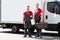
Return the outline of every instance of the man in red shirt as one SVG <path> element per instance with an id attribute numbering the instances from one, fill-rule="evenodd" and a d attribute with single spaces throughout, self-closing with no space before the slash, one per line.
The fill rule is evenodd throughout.
<path id="1" fill-rule="evenodd" d="M 35 17 L 34 15 L 35 19 L 35 23 L 38 23 L 42 22 L 42 11 L 39 7 L 39 4 L 37 2 L 35 12 Z M 36 25 L 37 34 L 36 37 L 42 36 L 41 32 L 41 28 L 38 28 L 41 26 L 37 26 L 37 24 Z"/>
<path id="2" fill-rule="evenodd" d="M 27 12 L 26 10 L 23 14 L 23 18 L 25 19 L 23 19 L 25 23 L 24 29 L 25 27 L 25 33 L 24 37 L 28 36 L 27 35 L 27 28 L 28 28 L 28 33 L 30 38 L 31 36 L 31 23 L 30 19 L 34 18 L 33 17 L 33 14 L 31 10 L 30 12 L 30 8 L 31 7 L 27 6 Z M 27 27 L 27 26 L 28 26 L 28 27 Z"/>

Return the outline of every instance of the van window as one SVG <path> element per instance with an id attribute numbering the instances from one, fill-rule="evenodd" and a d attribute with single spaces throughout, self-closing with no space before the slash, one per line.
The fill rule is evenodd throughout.
<path id="1" fill-rule="evenodd" d="M 56 14 L 60 14 L 60 2 L 56 2 Z"/>
<path id="2" fill-rule="evenodd" d="M 55 13 L 55 2 L 48 2 L 47 5 L 47 10 L 52 13 Z"/>

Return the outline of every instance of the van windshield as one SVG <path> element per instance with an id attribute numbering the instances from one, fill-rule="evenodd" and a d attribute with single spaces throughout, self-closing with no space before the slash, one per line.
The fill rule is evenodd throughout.
<path id="1" fill-rule="evenodd" d="M 60 6 L 60 2 L 56 2 L 58 6 Z"/>

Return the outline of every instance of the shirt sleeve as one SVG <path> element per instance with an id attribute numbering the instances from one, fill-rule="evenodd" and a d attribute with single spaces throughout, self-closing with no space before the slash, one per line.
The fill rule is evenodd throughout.
<path id="1" fill-rule="evenodd" d="M 42 11 L 42 9 L 40 9 L 40 14 Z"/>
<path id="2" fill-rule="evenodd" d="M 34 13 L 30 12 L 32 16 L 34 15 L 32 14 Z"/>
<path id="3" fill-rule="evenodd" d="M 26 13 L 26 12 L 24 12 L 23 14 L 25 17 Z"/>

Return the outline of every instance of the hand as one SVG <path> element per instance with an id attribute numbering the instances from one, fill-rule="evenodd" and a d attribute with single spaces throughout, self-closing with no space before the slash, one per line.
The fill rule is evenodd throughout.
<path id="1" fill-rule="evenodd" d="M 43 20 L 40 20 L 40 23 L 43 23 Z"/>
<path id="2" fill-rule="evenodd" d="M 32 17 L 31 15 L 30 17 Z"/>
<path id="3" fill-rule="evenodd" d="M 31 20 L 33 17 L 34 16 L 30 16 Z"/>

